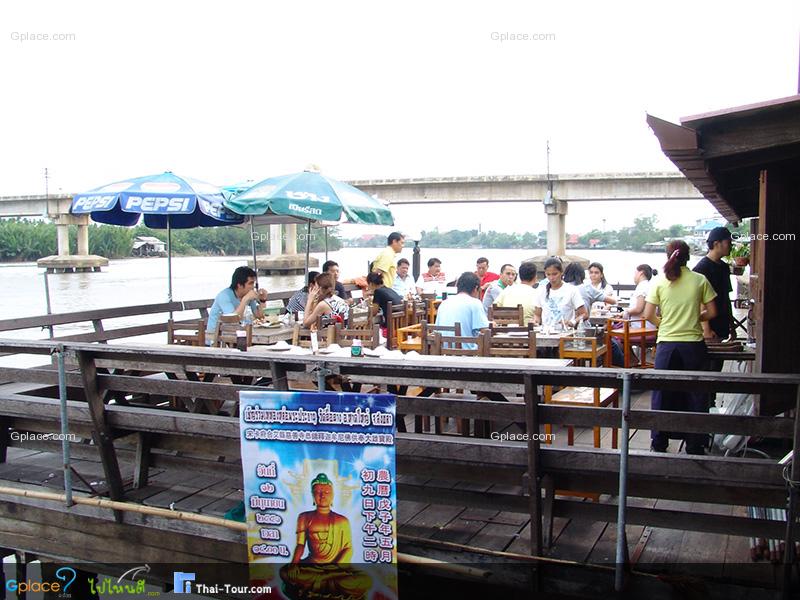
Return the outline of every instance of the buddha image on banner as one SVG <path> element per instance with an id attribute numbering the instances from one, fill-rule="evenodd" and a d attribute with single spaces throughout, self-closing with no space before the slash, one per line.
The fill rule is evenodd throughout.
<path id="1" fill-rule="evenodd" d="M 397 598 L 397 545 L 395 463 L 395 398 L 391 395 L 265 391 L 240 393 L 240 415 L 242 458 L 251 585 L 273 587 L 270 597 L 290 600 L 389 600 Z"/>

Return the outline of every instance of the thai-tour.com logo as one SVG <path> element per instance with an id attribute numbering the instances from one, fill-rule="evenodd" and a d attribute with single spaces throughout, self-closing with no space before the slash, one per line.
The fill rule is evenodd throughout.
<path id="1" fill-rule="evenodd" d="M 68 567 L 61 567 L 55 573 L 56 581 L 47 580 L 37 581 L 28 579 L 23 581 L 12 579 L 7 580 L 5 586 L 6 591 L 11 593 L 18 597 L 24 594 L 31 593 L 54 594 L 64 597 L 70 597 L 69 589 L 75 580 L 77 576 L 75 569 Z"/>

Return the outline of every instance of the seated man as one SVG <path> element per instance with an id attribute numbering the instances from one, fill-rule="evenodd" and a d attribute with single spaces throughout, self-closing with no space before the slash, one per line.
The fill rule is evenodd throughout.
<path id="1" fill-rule="evenodd" d="M 477 336 L 480 330 L 489 326 L 488 320 L 479 297 L 479 279 L 474 273 L 464 272 L 456 281 L 457 295 L 450 296 L 439 305 L 436 320 L 436 326 L 452 326 L 460 322 L 462 336 Z M 462 347 L 468 349 L 477 349 L 477 344 L 463 344 Z M 443 336 L 452 335 L 446 332 Z"/>
<path id="2" fill-rule="evenodd" d="M 422 273 L 417 280 L 416 285 L 418 294 L 428 294 L 435 293 L 437 296 L 442 294 L 446 286 L 446 276 L 441 270 L 441 261 L 437 258 L 432 258 L 427 261 L 428 270 L 426 273 Z"/>
<path id="3" fill-rule="evenodd" d="M 401 298 L 408 298 L 416 295 L 416 286 L 413 277 L 409 272 L 409 260 L 402 258 L 397 261 L 397 271 L 392 288 Z"/>
<path id="4" fill-rule="evenodd" d="M 333 276 L 335 283 L 335 295 L 343 300 L 347 301 L 351 299 L 349 292 L 347 292 L 343 284 L 339 280 L 340 269 L 338 263 L 332 260 L 329 260 L 322 264 L 322 273 L 328 273 Z"/>
<path id="5" fill-rule="evenodd" d="M 515 307 L 522 304 L 523 310 L 523 326 L 527 326 L 534 318 L 538 297 L 538 291 L 533 287 L 536 283 L 537 270 L 535 264 L 531 262 L 525 262 L 520 265 L 519 272 L 520 282 L 514 285 L 506 287 L 499 295 L 494 303 L 496 306 L 505 307 Z"/>
<path id="6" fill-rule="evenodd" d="M 241 319 L 245 316 L 246 307 L 250 307 L 255 318 L 263 318 L 264 314 L 260 307 L 267 301 L 267 291 L 263 288 L 259 290 L 255 289 L 256 279 L 256 272 L 249 267 L 242 266 L 235 269 L 232 277 L 230 286 L 221 291 L 216 297 L 209 311 L 206 335 L 207 344 L 212 345 L 220 315 L 236 313 Z"/>
<path id="7" fill-rule="evenodd" d="M 517 271 L 511 264 L 504 264 L 501 268 L 501 274 L 499 279 L 491 283 L 484 293 L 482 301 L 485 312 L 488 314 L 489 308 L 499 296 L 503 290 L 514 283 L 517 277 Z"/>

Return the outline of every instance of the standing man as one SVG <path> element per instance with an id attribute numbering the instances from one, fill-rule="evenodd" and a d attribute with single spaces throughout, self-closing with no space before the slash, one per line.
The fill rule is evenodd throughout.
<path id="1" fill-rule="evenodd" d="M 705 276 L 716 293 L 716 300 L 717 316 L 709 321 L 702 321 L 703 337 L 708 340 L 723 340 L 730 337 L 731 313 L 731 306 L 729 294 L 732 290 L 729 265 L 721 259 L 730 254 L 732 245 L 732 237 L 730 231 L 725 227 L 717 227 L 710 231 L 707 240 L 708 254 L 700 260 L 693 270 Z"/>
<path id="2" fill-rule="evenodd" d="M 323 273 L 328 273 L 333 276 L 335 283 L 335 295 L 344 300 L 350 300 L 350 294 L 345 289 L 343 284 L 339 282 L 339 277 L 340 269 L 338 263 L 332 260 L 328 260 L 322 265 Z"/>
<path id="3" fill-rule="evenodd" d="M 500 278 L 496 281 L 490 284 L 483 296 L 483 307 L 488 316 L 489 308 L 497 299 L 505 288 L 512 285 L 516 279 L 517 273 L 513 265 L 509 264 L 504 264 L 501 268 Z"/>
<path id="4" fill-rule="evenodd" d="M 380 253 L 372 264 L 372 271 L 382 273 L 385 287 L 392 288 L 397 271 L 396 266 L 396 255 L 402 251 L 404 244 L 404 236 L 398 232 L 392 232 L 387 239 L 387 245 Z"/>
<path id="5" fill-rule="evenodd" d="M 396 275 L 392 289 L 402 298 L 408 298 L 416 295 L 416 289 L 415 282 L 412 275 L 409 272 L 410 262 L 405 258 L 400 258 L 397 262 Z"/>
<path id="6" fill-rule="evenodd" d="M 246 309 L 249 305 L 255 318 L 263 318 L 263 312 L 261 308 L 267 299 L 267 293 L 265 289 L 255 290 L 256 272 L 249 267 L 240 266 L 233 273 L 230 286 L 221 291 L 216 297 L 209 311 L 206 333 L 207 343 L 213 344 L 212 338 L 215 334 L 218 321 L 221 315 L 235 313 L 242 319 Z"/>
<path id="7" fill-rule="evenodd" d="M 475 274 L 478 278 L 480 283 L 479 290 L 480 288 L 480 298 L 482 299 L 485 292 L 491 283 L 499 279 L 500 275 L 488 271 L 489 263 L 488 258 L 483 257 L 479 257 L 476 262 L 476 270 Z"/>

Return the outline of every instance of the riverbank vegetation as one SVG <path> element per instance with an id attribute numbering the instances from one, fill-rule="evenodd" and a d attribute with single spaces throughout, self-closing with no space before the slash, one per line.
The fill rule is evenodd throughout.
<path id="1" fill-rule="evenodd" d="M 57 254 L 57 236 L 55 224 L 39 220 L 13 219 L 0 219 L 0 262 L 26 262 Z M 221 227 L 172 230 L 172 253 L 176 256 L 223 255 L 248 255 L 252 251 L 250 228 L 244 227 Z M 89 228 L 89 253 L 111 258 L 130 258 L 134 239 L 138 236 L 151 236 L 166 242 L 167 230 L 154 230 L 141 225 L 130 228 L 108 225 L 92 224 Z M 269 253 L 268 227 L 256 227 L 256 250 L 260 253 Z M 312 229 L 311 252 L 321 252 L 325 250 L 325 235 L 322 229 Z M 342 243 L 337 228 L 328 228 L 328 250 L 333 251 L 341 249 Z M 305 250 L 306 233 L 302 226 L 297 226 L 297 249 L 299 253 Z M 77 253 L 77 226 L 70 226 L 70 253 Z"/>
<path id="2" fill-rule="evenodd" d="M 664 228 L 657 227 L 657 216 L 634 218 L 634 225 L 616 230 L 605 230 L 595 229 L 582 235 L 567 234 L 567 248 L 587 248 L 642 251 L 649 244 L 677 238 L 695 238 L 698 243 L 702 242 L 706 234 L 702 232 L 695 232 L 692 227 L 677 224 Z M 435 248 L 478 248 L 525 249 L 546 247 L 546 231 L 518 233 L 472 230 L 463 231 L 459 230 L 441 231 L 437 228 L 432 231 L 423 231 L 420 242 L 420 247 Z M 383 247 L 386 243 L 386 234 L 378 234 L 345 241 L 347 245 L 353 247 Z M 731 231 L 744 235 L 749 232 L 748 224 L 736 228 L 730 227 Z"/>

